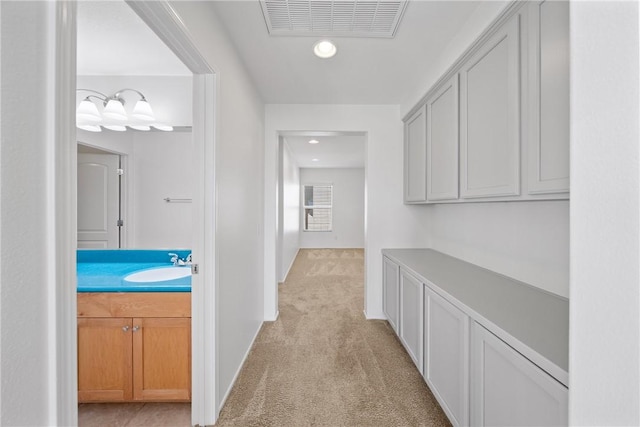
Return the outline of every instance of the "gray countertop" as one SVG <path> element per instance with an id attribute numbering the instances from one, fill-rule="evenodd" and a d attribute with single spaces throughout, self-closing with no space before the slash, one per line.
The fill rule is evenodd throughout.
<path id="1" fill-rule="evenodd" d="M 568 385 L 569 307 L 569 300 L 559 296 L 461 260 L 430 249 L 382 249 L 383 254 L 432 287 L 473 318 L 565 385 Z"/>

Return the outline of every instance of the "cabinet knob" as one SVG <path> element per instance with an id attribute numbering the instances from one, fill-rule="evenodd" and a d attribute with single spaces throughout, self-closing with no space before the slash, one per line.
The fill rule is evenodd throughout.
<path id="1" fill-rule="evenodd" d="M 129 326 L 127 325 L 125 326 L 123 326 L 122 329 L 125 333 L 126 332 L 129 330 Z"/>
<path id="2" fill-rule="evenodd" d="M 132 330 L 133 332 L 137 332 L 140 328 L 140 326 L 133 326 Z"/>

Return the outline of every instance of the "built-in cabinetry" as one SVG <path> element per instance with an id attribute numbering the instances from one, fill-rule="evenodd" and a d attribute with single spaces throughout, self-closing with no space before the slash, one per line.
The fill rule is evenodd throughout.
<path id="1" fill-rule="evenodd" d="M 532 1 L 529 6 L 529 65 L 528 69 L 529 73 L 528 158 L 528 190 L 530 194 L 569 192 L 569 25 L 569 7 L 567 1 Z"/>
<path id="2" fill-rule="evenodd" d="M 422 298 L 423 286 L 420 281 L 405 270 L 400 269 L 400 307 L 399 316 L 400 320 L 399 337 L 414 363 L 421 373 L 423 369 L 422 357 L 423 329 L 422 321 L 423 315 L 423 305 Z"/>
<path id="3" fill-rule="evenodd" d="M 566 425 L 568 421 L 568 300 L 433 250 L 425 249 L 385 249 L 383 253 L 384 270 L 383 283 L 384 306 L 389 307 L 389 301 L 400 298 L 398 336 L 453 425 Z"/>
<path id="4" fill-rule="evenodd" d="M 393 262 L 385 258 L 383 261 L 384 292 L 383 301 L 383 309 L 389 323 L 397 334 L 399 334 L 399 319 L 398 315 L 399 311 L 399 266 Z"/>
<path id="5" fill-rule="evenodd" d="M 470 399 L 472 403 L 471 412 L 471 424 L 475 426 L 521 426 L 528 425 L 537 426 L 566 425 L 568 418 L 568 397 L 567 388 L 515 350 L 479 324 L 474 321 L 472 332 L 472 353 L 471 370 L 473 379 Z"/>
<path id="6" fill-rule="evenodd" d="M 425 165 L 426 159 L 426 108 L 423 106 L 412 114 L 405 122 L 404 129 L 405 138 L 404 145 L 404 199 L 408 202 L 422 202 L 426 200 L 426 169 Z"/>
<path id="7" fill-rule="evenodd" d="M 458 198 L 458 154 L 459 98 L 458 74 L 453 77 L 440 86 L 426 102 L 427 114 L 427 135 L 426 140 L 427 148 L 426 169 L 425 176 L 427 176 L 427 201 L 454 200 Z"/>
<path id="8" fill-rule="evenodd" d="M 425 285 L 424 300 L 424 368 L 423 375 L 438 401 L 454 425 L 469 425 L 468 395 L 469 391 L 469 317 L 459 309 L 436 293 L 433 288 Z"/>
<path id="9" fill-rule="evenodd" d="M 190 293 L 78 293 L 78 402 L 168 401 L 189 401 L 191 394 L 191 338 Z"/>
<path id="10" fill-rule="evenodd" d="M 439 80 L 405 118 L 405 203 L 450 203 L 476 201 L 556 199 L 569 198 L 569 1 L 513 2 L 503 13 Z"/>

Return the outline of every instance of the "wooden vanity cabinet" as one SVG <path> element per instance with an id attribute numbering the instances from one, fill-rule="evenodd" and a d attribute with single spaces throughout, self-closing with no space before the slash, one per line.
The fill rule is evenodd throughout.
<path id="1" fill-rule="evenodd" d="M 79 293 L 78 301 L 78 402 L 177 401 L 191 401 L 191 338 L 190 293 Z"/>

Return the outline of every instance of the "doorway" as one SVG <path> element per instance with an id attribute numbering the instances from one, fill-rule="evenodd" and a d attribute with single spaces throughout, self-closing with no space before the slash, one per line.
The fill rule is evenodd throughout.
<path id="1" fill-rule="evenodd" d="M 366 161 L 366 147 L 367 137 L 365 132 L 329 132 L 307 131 L 303 132 L 280 132 L 278 143 L 278 166 L 277 229 L 276 270 L 278 283 L 284 282 L 299 249 L 365 249 Z"/>
<path id="2" fill-rule="evenodd" d="M 207 169 L 212 170 L 214 163 L 214 142 L 215 73 L 198 51 L 184 26 L 171 6 L 166 1 L 126 2 L 185 64 L 193 74 L 193 136 L 195 156 L 194 169 L 196 178 L 192 184 L 193 190 L 194 227 L 193 258 L 200 268 L 200 275 L 193 275 L 191 296 L 192 304 L 192 424 L 214 424 L 218 410 L 216 406 L 215 283 L 215 257 L 214 250 L 215 211 L 214 206 L 215 194 L 214 175 L 205 173 Z M 55 167 L 65 178 L 56 181 L 56 188 L 58 211 L 67 214 L 59 219 L 58 231 L 67 230 L 69 235 L 60 241 L 56 258 L 60 260 L 57 282 L 68 284 L 56 290 L 55 308 L 56 352 L 57 413 L 57 425 L 77 425 L 77 362 L 74 356 L 77 348 L 76 336 L 77 322 L 76 316 L 75 257 L 77 218 L 77 202 L 75 188 L 77 180 L 76 150 L 72 94 L 75 88 L 75 75 L 76 17 L 77 5 L 70 2 L 58 2 L 56 6 L 56 64 L 59 71 L 56 75 L 56 89 L 61 107 L 57 116 L 56 140 L 61 144 Z"/>
<path id="3" fill-rule="evenodd" d="M 77 193 L 78 215 L 78 249 L 113 249 L 122 248 L 122 175 L 118 173 L 122 168 L 122 156 L 116 153 L 108 152 L 78 143 L 78 186 Z"/>

